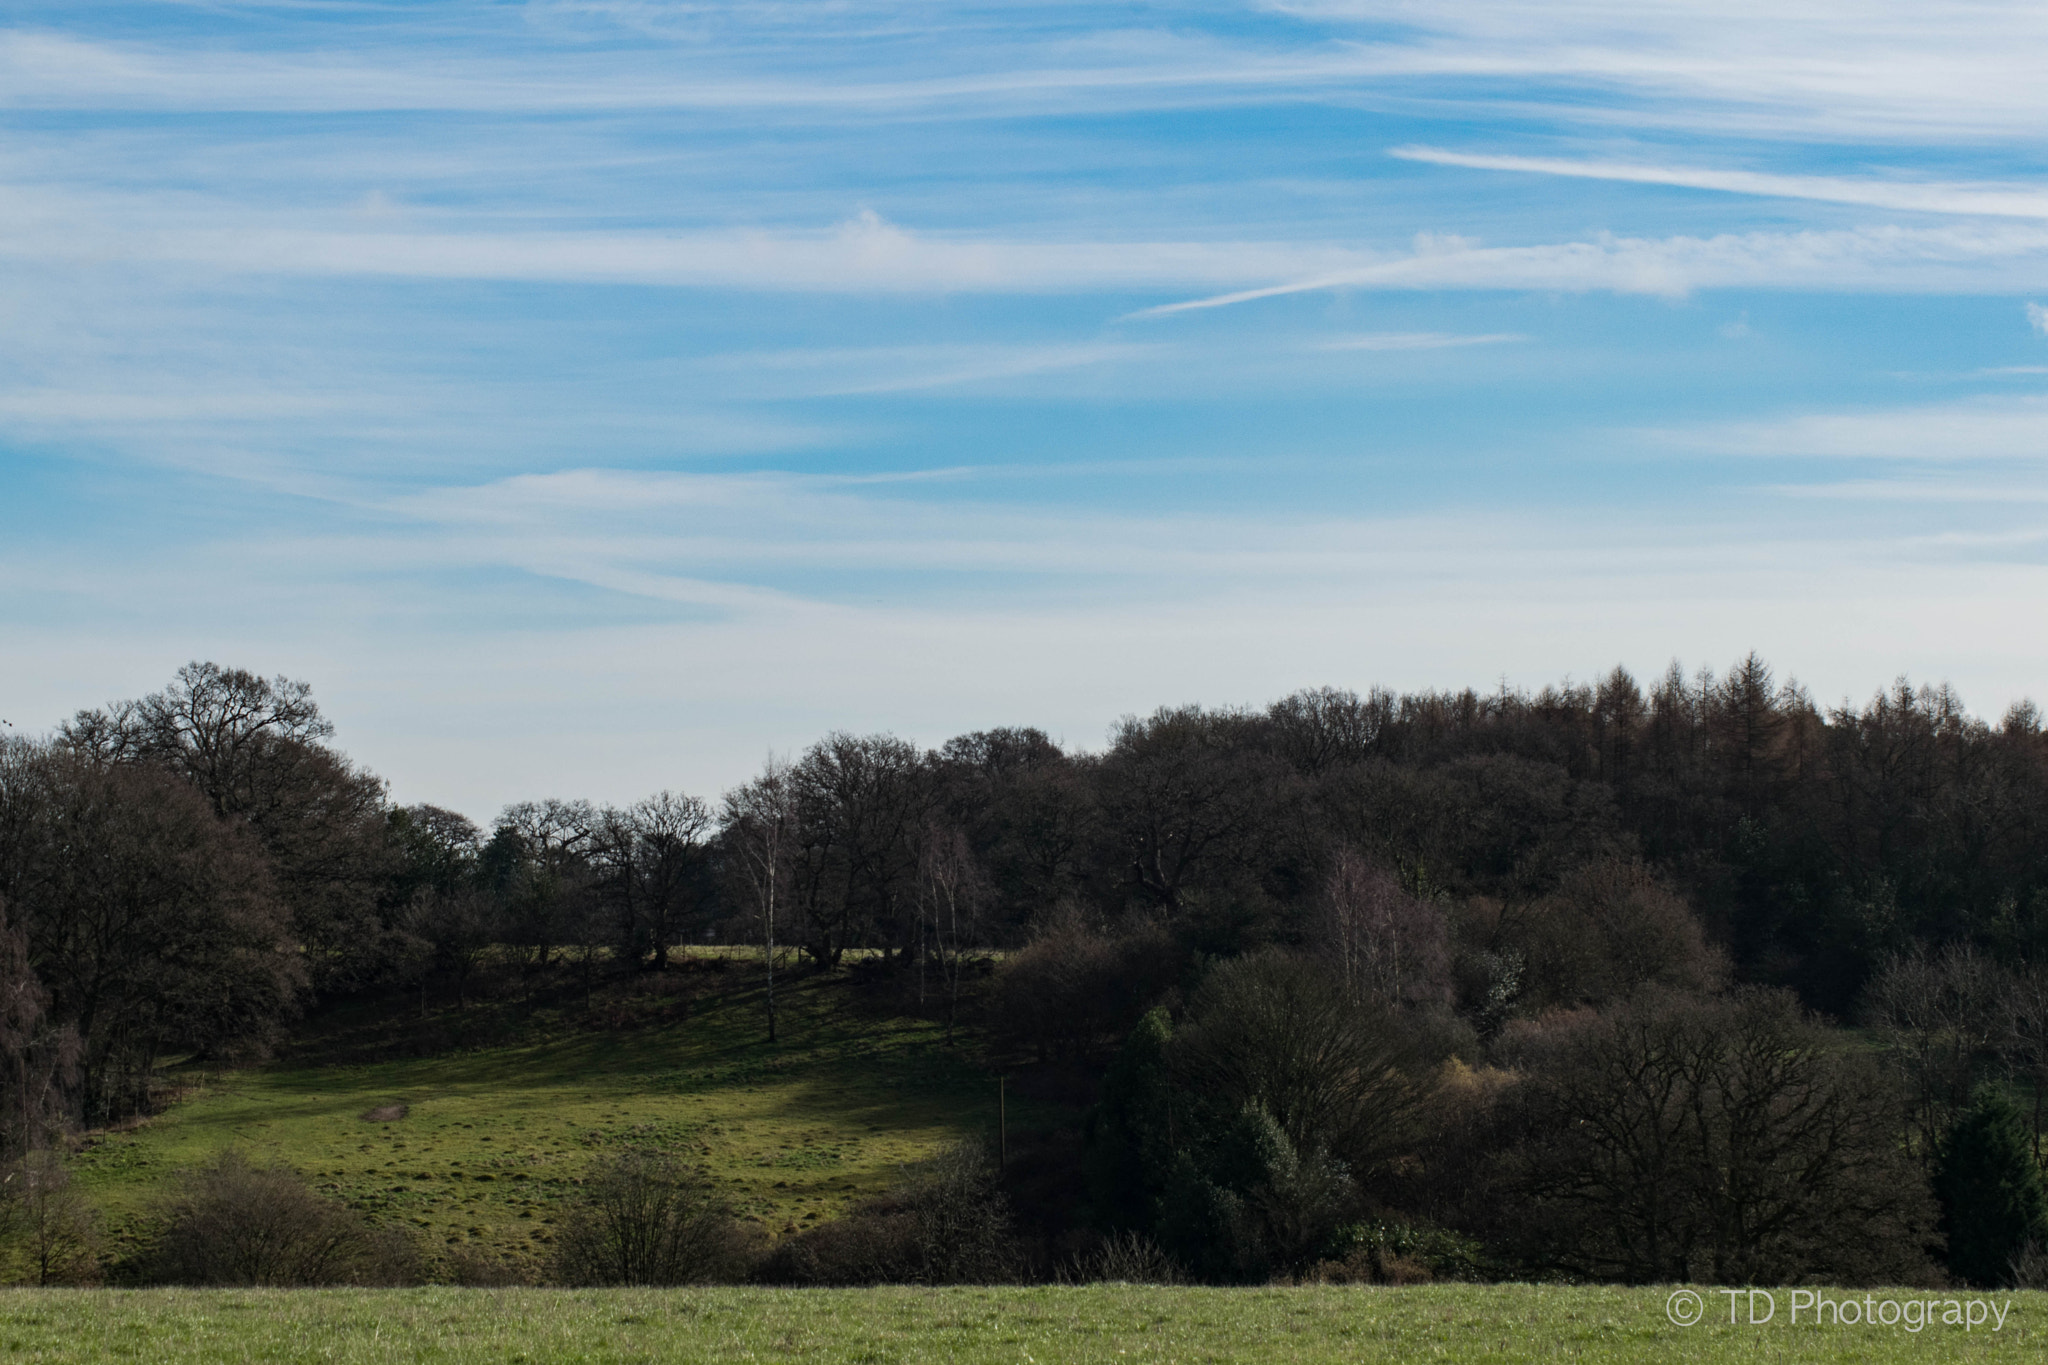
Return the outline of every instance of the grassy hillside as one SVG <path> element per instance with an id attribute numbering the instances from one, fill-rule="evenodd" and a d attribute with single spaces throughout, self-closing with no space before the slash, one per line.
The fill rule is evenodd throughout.
<path id="1" fill-rule="evenodd" d="M 259 1162 L 280 1162 L 380 1220 L 411 1227 L 429 1253 L 455 1245 L 530 1264 L 544 1257 L 558 1200 L 595 1152 L 648 1139 L 693 1155 L 747 1215 L 777 1234 L 813 1222 L 887 1186 L 899 1168 L 964 1135 L 989 1131 L 996 1117 L 995 1080 L 962 1049 L 948 1049 L 937 1026 L 872 1009 L 844 973 L 782 979 L 780 1044 L 765 1043 L 759 966 L 700 957 L 689 969 L 532 1007 L 513 1000 L 426 1014 L 401 1001 L 317 1020 L 279 1063 L 240 1072 L 186 1074 L 187 1094 L 160 1116 L 128 1131 L 96 1135 L 78 1161 L 79 1176 L 107 1217 L 117 1249 L 133 1244 L 170 1176 L 234 1145 Z"/>
<path id="2" fill-rule="evenodd" d="M 2001 1331 L 1933 1327 L 1916 1334 L 1892 1327 L 1669 1325 L 1663 1289 L 1437 1286 L 1409 1288 L 1185 1289 L 1099 1285 L 1080 1288 L 976 1289 L 581 1291 L 431 1289 L 394 1291 L 7 1291 L 0 1294 L 0 1354 L 27 1365 L 145 1359 L 170 1365 L 228 1360 L 356 1365 L 693 1361 L 1022 1362 L 1382 1362 L 1434 1360 L 1465 1362 L 1831 1362 L 2022 1361 L 2039 1359 L 2048 1339 L 2048 1294 L 2017 1294 Z"/>

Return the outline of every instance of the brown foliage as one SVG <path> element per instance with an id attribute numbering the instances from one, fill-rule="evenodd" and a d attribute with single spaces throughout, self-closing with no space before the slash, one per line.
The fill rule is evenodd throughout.
<path id="1" fill-rule="evenodd" d="M 1467 998 L 1480 994 L 1484 962 L 1506 958 L 1521 965 L 1514 1007 L 1530 1012 L 1618 1002 L 1647 986 L 1686 994 L 1711 991 L 1727 980 L 1727 957 L 1707 942 L 1699 923 L 1682 897 L 1663 885 L 1641 863 L 1605 858 L 1574 868 L 1563 876 L 1554 892 L 1531 902 L 1512 905 L 1475 901 L 1463 907 L 1460 932 L 1466 951 Z"/>
<path id="2" fill-rule="evenodd" d="M 1030 944 L 1004 959 L 995 977 L 995 1011 L 998 1028 L 1014 1042 L 1031 1047 L 1041 1059 L 1089 1057 L 1116 1046 L 1178 975 L 1182 956 L 1169 935 L 1154 923 L 1138 923 L 1117 934 L 1096 929 L 1072 905 L 1063 905 L 1042 921 Z"/>

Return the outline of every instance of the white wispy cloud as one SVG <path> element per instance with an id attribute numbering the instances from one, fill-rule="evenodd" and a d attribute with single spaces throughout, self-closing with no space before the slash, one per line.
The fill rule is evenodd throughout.
<path id="1" fill-rule="evenodd" d="M 376 275 L 413 278 L 527 280 L 834 292 L 1033 291 L 1163 287 L 1265 278 L 1374 260 L 1374 253 L 1321 242 L 1055 240 L 911 231 L 868 210 L 831 227 L 808 230 L 754 229 L 685 232 L 384 230 L 371 223 L 327 227 L 295 225 L 230 204 L 153 203 L 133 198 L 93 205 L 50 193 L 21 193 L 0 206 L 0 256 L 93 267 L 116 255 L 124 262 L 174 264 L 233 274 Z"/>
<path id="2" fill-rule="evenodd" d="M 2048 337 L 2048 309 L 2037 302 L 2029 301 L 2026 305 L 2026 313 L 2029 323 L 2034 330 Z"/>
<path id="3" fill-rule="evenodd" d="M 1527 335 L 1515 333 L 1456 334 L 1428 332 L 1378 333 L 1348 335 L 1314 343 L 1313 349 L 1328 351 L 1400 351 L 1429 350 L 1514 343 L 1528 340 Z"/>
<path id="4" fill-rule="evenodd" d="M 771 396 L 795 391 L 814 396 L 880 395 L 979 385 L 1115 363 L 1157 361 L 1170 349 L 1157 343 L 1091 341 L 1068 343 L 975 343 L 882 347 L 829 347 L 721 354 L 701 363 L 704 370 L 738 379 L 744 392 L 749 379 L 761 385 L 757 391 Z"/>
<path id="5" fill-rule="evenodd" d="M 1273 285 L 1235 291 L 1141 310 L 1136 316 L 1154 316 L 1224 307 L 1275 297 L 1339 289 L 1472 289 L 1596 291 L 1681 297 L 1696 290 L 1722 288 L 2008 290 L 2048 276 L 2048 232 L 2038 228 L 1957 226 L 1937 228 L 1876 227 L 1844 231 L 1768 232 L 1653 238 L 1603 236 L 1595 240 L 1514 247 L 1428 246 L 1412 255 Z"/>
<path id="6" fill-rule="evenodd" d="M 1769 490 L 1781 496 L 1832 501 L 1911 504 L 1977 504 L 1991 506 L 2048 503 L 2048 481 L 2037 480 L 2031 483 L 1938 480 L 1924 478 L 1847 480 L 1821 483 L 1773 485 Z M 2048 538 L 2048 527 L 2037 526 L 2003 536 L 2000 543 L 2035 543 Z"/>
<path id="7" fill-rule="evenodd" d="M 1222 287 L 1228 291 L 1144 311 L 1155 314 L 1213 308 L 1284 295 L 1341 288 L 1605 291 L 1678 297 L 1696 290 L 1728 287 L 1996 291 L 2036 288 L 2048 279 L 2048 227 L 1992 224 L 1657 237 L 1605 235 L 1589 240 L 1482 248 L 1453 236 L 1422 236 L 1408 253 L 1326 241 L 1061 239 L 982 232 L 914 230 L 867 211 L 830 227 L 667 232 L 472 230 L 392 231 L 367 220 L 347 227 L 301 224 L 223 204 L 169 206 L 159 218 L 146 200 L 129 200 L 97 213 L 53 195 L 29 193 L 0 206 L 0 257 L 85 268 L 114 259 L 233 275 L 371 276 L 455 280 L 521 280 L 832 293 L 1039 293 Z"/>
<path id="8" fill-rule="evenodd" d="M 1926 406 L 1794 415 L 1780 420 L 1719 423 L 1692 429 L 1659 429 L 1643 435 L 1668 446 L 1735 455 L 1812 457 L 1941 463 L 1976 460 L 2048 462 L 2048 398 L 1999 398 Z"/>
<path id="9" fill-rule="evenodd" d="M 2038 54 L 2048 42 L 2048 13 L 2026 0 L 1955 0 L 1934 6 L 1910 0 L 1814 0 L 1790 6 L 1760 0 L 1561 0 L 1536 6 L 1520 0 L 1269 0 L 1268 7 L 1321 23 L 1354 26 L 1362 49 L 1397 49 L 1412 59 L 1414 71 L 1519 87 L 1512 98 L 1556 117 L 1697 128 L 1767 136 L 1823 136 L 1844 141 L 2034 138 L 2048 113 L 2048 91 L 2037 78 Z M 1620 108 L 1550 96 L 1542 84 L 1609 91 Z"/>
<path id="10" fill-rule="evenodd" d="M 1391 148 L 1390 155 L 1404 160 L 1455 167 L 1690 188 L 1746 195 L 1818 201 L 1934 214 L 2048 219 L 2048 188 L 2017 184 L 1987 184 L 1776 174 L 1691 167 L 1468 153 L 1421 146 Z"/>
<path id="11" fill-rule="evenodd" d="M 1170 27 L 1122 10 L 1031 2 L 960 10 L 848 5 L 802 7 L 803 23 L 776 6 L 622 9 L 601 15 L 639 43 L 578 42 L 553 9 L 563 44 L 542 56 L 520 41 L 534 25 L 508 25 L 502 10 L 463 6 L 457 26 L 485 53 L 406 50 L 397 20 L 370 21 L 358 43 L 271 51 L 87 37 L 46 26 L 0 32 L 0 103 L 22 108 L 158 108 L 272 111 L 373 110 L 532 111 L 697 109 L 832 117 L 965 109 L 988 113 L 1324 99 L 1356 103 L 1452 97 L 1476 104 L 1505 98 L 1561 118 L 1864 140 L 2036 136 L 2048 113 L 2037 69 L 2048 20 L 2025 0 L 1956 0 L 1938 7 L 1899 0 L 1820 0 L 1791 8 L 1755 0 L 1564 0 L 1535 7 L 1522 0 L 1284 0 L 1268 5 L 1308 22 L 1297 37 L 1246 36 L 1228 14 L 1185 13 Z"/>
<path id="12" fill-rule="evenodd" d="M 1046 38 L 993 28 L 986 47 L 940 48 L 888 60 L 885 49 L 864 52 L 860 34 L 836 45 L 798 31 L 762 45 L 755 34 L 728 34 L 723 45 L 693 44 L 648 51 L 556 51 L 541 59 L 508 55 L 421 58 L 400 48 L 374 60 L 355 53 L 311 51 L 243 52 L 93 40 L 47 31 L 0 30 L 0 107 L 222 110 L 248 112 L 411 111 L 551 113 L 679 109 L 840 117 L 863 113 L 891 115 L 968 107 L 984 112 L 1048 112 L 1106 104 L 1160 107 L 1242 97 L 1244 92 L 1289 92 L 1416 70 L 1412 54 L 1327 44 L 1280 51 L 1249 49 L 1192 32 L 1138 29 L 1126 34 L 1089 23 L 1084 13 L 1066 32 Z M 806 51 L 804 38 L 813 40 L 806 56 L 780 69 L 759 59 L 764 46 L 789 58 Z"/>

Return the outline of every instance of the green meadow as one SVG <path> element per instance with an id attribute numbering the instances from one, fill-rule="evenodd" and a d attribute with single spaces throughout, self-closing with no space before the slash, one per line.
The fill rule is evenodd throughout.
<path id="1" fill-rule="evenodd" d="M 1701 1362 L 2037 1361 L 2048 1346 L 2048 1293 L 2015 1294 L 2002 1329 L 1790 1326 L 1710 1323 L 1683 1329 L 1666 1321 L 1664 1289 L 1444 1285 L 1386 1289 L 1334 1287 L 1211 1289 L 1096 1285 L 1075 1287 L 824 1290 L 191 1290 L 0 1291 L 0 1353 L 17 1362 L 321 1362 L 325 1365 L 477 1365 L 721 1361 L 919 1362 L 1287 1362 Z"/>
<path id="2" fill-rule="evenodd" d="M 563 1203 L 591 1157 L 625 1144 L 652 1143 L 690 1156 L 765 1233 L 786 1236 L 887 1188 L 904 1167 L 965 1136 L 989 1134 L 997 1118 L 994 1072 L 970 1045 L 948 1046 L 939 1027 L 875 1008 L 846 972 L 784 976 L 779 1043 L 765 1042 L 763 984 L 754 965 L 701 953 L 681 972 L 540 1003 L 505 1000 L 425 1011 L 401 1001 L 330 1013 L 305 1026 L 279 1061 L 243 1070 L 180 1069 L 183 1095 L 149 1122 L 91 1136 L 74 1162 L 118 1257 L 141 1246 L 175 1177 L 233 1146 L 258 1163 L 286 1165 L 381 1223 L 408 1229 L 432 1263 L 453 1248 L 535 1270 L 544 1262 Z M 961 1362 L 1436 1361 L 1485 1362 L 2034 1360 L 2048 1344 L 2048 1294 L 2014 1294 L 2001 1331 L 1799 1324 L 1727 1325 L 1725 1303 L 1709 1290 L 1707 1322 L 1683 1329 L 1665 1317 L 1666 1288 L 1507 1286 L 1184 1288 L 1104 1284 L 989 1288 L 587 1290 L 426 1288 L 384 1290 L 0 1289 L 0 1358 L 10 1362 L 384 1362 L 509 1363 L 735 1361 Z M 1054 1112 L 1012 1096 L 1013 1132 L 1054 1120 Z"/>
<path id="3" fill-rule="evenodd" d="M 185 1094 L 158 1116 L 127 1130 L 91 1135 L 74 1168 L 102 1214 L 115 1253 L 139 1246 L 173 1177 L 234 1146 L 258 1164 L 282 1164 L 381 1223 L 409 1228 L 430 1260 L 452 1246 L 531 1266 L 544 1260 L 561 1200 L 593 1156 L 625 1144 L 652 1143 L 688 1156 L 727 1193 L 741 1215 L 777 1236 L 815 1222 L 888 1187 L 904 1166 L 996 1123 L 996 1080 L 964 1047 L 948 1048 L 937 1025 L 869 1010 L 846 973 L 788 974 L 778 985 L 781 1042 L 767 1044 L 759 967 L 701 956 L 685 971 L 539 1007 L 504 1001 L 424 1013 L 400 1001 L 314 1020 L 279 1063 L 237 1071 L 182 1070 Z M 1012 1105 L 1013 1124 L 1029 1114 Z"/>

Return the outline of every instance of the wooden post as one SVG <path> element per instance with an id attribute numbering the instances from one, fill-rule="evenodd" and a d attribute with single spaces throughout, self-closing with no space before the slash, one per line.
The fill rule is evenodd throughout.
<path id="1" fill-rule="evenodd" d="M 1006 1089 L 1006 1076 L 999 1076 L 999 1171 L 1005 1173 L 1007 1169 Z"/>

